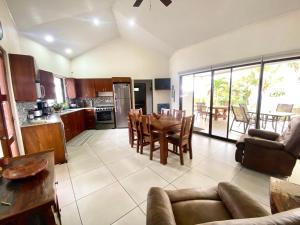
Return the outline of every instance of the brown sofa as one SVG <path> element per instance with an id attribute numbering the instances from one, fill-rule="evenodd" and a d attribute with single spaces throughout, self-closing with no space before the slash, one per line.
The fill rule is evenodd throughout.
<path id="1" fill-rule="evenodd" d="M 169 191 L 156 187 L 151 188 L 148 194 L 147 207 L 147 225 L 194 225 L 198 224 L 213 225 L 296 225 L 300 225 L 300 208 L 281 213 L 270 215 L 267 211 L 244 192 L 235 186 L 234 186 L 229 183 L 220 183 L 217 187 L 205 191 L 197 189 L 186 189 Z"/>
<path id="2" fill-rule="evenodd" d="M 237 149 L 235 155 L 236 161 L 241 163 L 245 167 L 265 173 L 284 176 L 289 176 L 291 175 L 297 159 L 300 153 L 300 118 L 297 117 L 292 119 L 287 130 L 280 136 L 279 134 L 272 132 L 263 130 L 251 129 L 248 132 L 248 134 L 242 135 L 236 144 Z"/>

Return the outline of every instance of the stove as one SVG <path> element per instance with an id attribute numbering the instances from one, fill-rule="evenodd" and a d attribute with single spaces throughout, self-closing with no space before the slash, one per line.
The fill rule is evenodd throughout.
<path id="1" fill-rule="evenodd" d="M 115 121 L 114 106 L 110 105 L 101 106 L 96 106 L 96 129 L 110 129 L 115 128 Z"/>

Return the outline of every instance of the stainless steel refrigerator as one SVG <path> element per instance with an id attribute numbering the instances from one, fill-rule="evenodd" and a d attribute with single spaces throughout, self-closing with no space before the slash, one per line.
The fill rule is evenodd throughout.
<path id="1" fill-rule="evenodd" d="M 113 84 L 114 97 L 115 105 L 115 113 L 116 127 L 119 128 L 123 128 L 128 127 L 128 121 L 127 117 L 131 107 L 131 99 L 130 88 L 130 84 L 126 83 L 116 83 L 118 84 Z"/>

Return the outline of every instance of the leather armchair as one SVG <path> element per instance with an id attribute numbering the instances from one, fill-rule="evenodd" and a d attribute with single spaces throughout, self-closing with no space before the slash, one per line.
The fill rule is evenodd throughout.
<path id="1" fill-rule="evenodd" d="M 298 159 L 300 152 L 300 119 L 299 117 L 293 118 L 289 125 L 288 129 L 284 132 L 282 136 L 276 133 L 270 131 L 251 129 L 248 132 L 248 134 L 242 135 L 236 144 L 237 149 L 235 155 L 236 161 L 241 163 L 245 167 L 265 173 L 284 176 L 289 176 L 291 175 L 297 159 Z"/>
<path id="2" fill-rule="evenodd" d="M 255 225 L 293 225 L 300 224 L 300 209 L 292 210 L 282 213 L 271 215 L 258 203 L 255 201 L 239 188 L 229 183 L 224 182 L 219 184 L 217 187 L 208 190 L 192 189 L 184 189 L 171 191 L 167 191 L 157 187 L 151 188 L 148 194 L 147 207 L 147 225 L 193 225 L 197 224 L 214 225 Z"/>

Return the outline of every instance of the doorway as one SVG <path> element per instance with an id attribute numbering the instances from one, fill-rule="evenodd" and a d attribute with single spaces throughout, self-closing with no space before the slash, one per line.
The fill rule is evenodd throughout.
<path id="1" fill-rule="evenodd" d="M 5 66 L 3 53 L 0 48 L 0 134 L 1 150 L 0 155 L 6 157 L 14 157 L 19 156 L 19 151 L 17 143 L 13 117 L 9 98 L 9 93 L 7 83 Z"/>
<path id="2" fill-rule="evenodd" d="M 135 104 L 135 108 L 142 108 L 144 114 L 151 114 L 153 111 L 153 97 L 152 80 L 134 80 L 134 90 Z"/>

